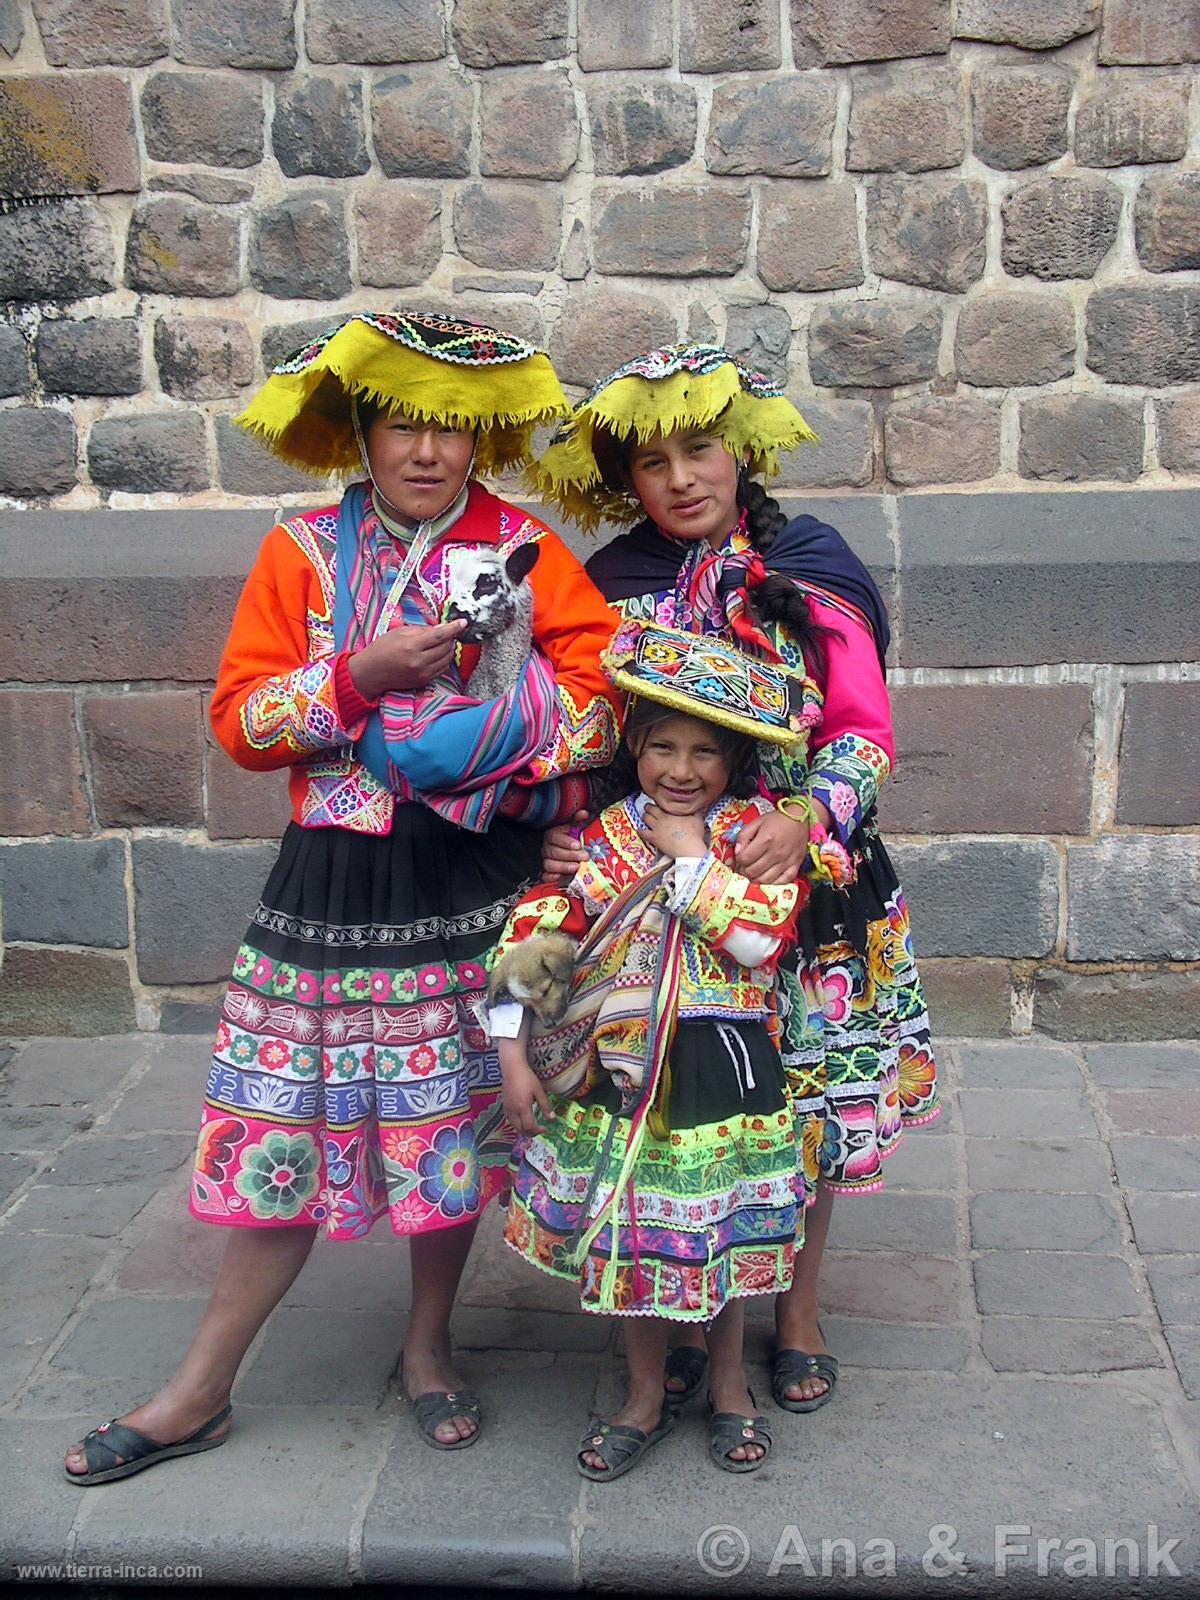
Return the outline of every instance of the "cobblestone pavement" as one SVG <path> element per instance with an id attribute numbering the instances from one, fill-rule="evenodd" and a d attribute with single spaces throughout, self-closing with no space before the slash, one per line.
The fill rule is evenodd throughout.
<path id="1" fill-rule="evenodd" d="M 806 1418 L 781 1414 L 768 1401 L 769 1305 L 757 1302 L 750 1318 L 756 1388 L 776 1431 L 774 1459 L 752 1478 L 719 1474 L 708 1461 L 699 1402 L 636 1472 L 610 1487 L 585 1484 L 573 1471 L 572 1448 L 590 1410 L 611 1408 L 620 1392 L 621 1358 L 609 1324 L 574 1312 L 565 1287 L 530 1271 L 501 1247 L 494 1213 L 481 1230 L 455 1318 L 463 1372 L 487 1405 L 486 1434 L 471 1451 L 439 1455 L 421 1444 L 394 1377 L 408 1295 L 407 1250 L 378 1231 L 362 1245 L 321 1245 L 253 1349 L 236 1390 L 236 1429 L 225 1449 L 85 1493 L 61 1481 L 64 1446 L 150 1392 L 172 1369 L 197 1321 L 223 1245 L 221 1232 L 190 1220 L 182 1206 L 208 1042 L 202 1038 L 137 1035 L 93 1040 L 33 1040 L 0 1050 L 0 1438 L 0 1577 L 27 1563 L 69 1563 L 76 1579 L 177 1578 L 181 1566 L 208 1585 L 401 1583 L 687 1590 L 791 1590 L 854 1562 L 867 1592 L 961 1589 L 1038 1589 L 1093 1573 L 1119 1591 L 1131 1566 L 1157 1593 L 1196 1592 L 1200 1553 L 1200 1045 L 952 1041 L 943 1051 L 948 1107 L 939 1124 L 913 1133 L 889 1163 L 886 1194 L 838 1201 L 824 1279 L 825 1335 L 844 1367 L 835 1403 Z"/>

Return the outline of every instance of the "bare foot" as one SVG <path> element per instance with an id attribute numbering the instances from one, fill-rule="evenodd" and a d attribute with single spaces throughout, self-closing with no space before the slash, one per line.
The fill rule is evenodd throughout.
<path id="1" fill-rule="evenodd" d="M 731 1412 L 749 1419 L 757 1415 L 757 1407 L 749 1391 L 743 1372 L 732 1376 L 726 1381 L 715 1376 L 710 1388 L 710 1397 L 714 1412 Z M 765 1446 L 755 1443 L 746 1443 L 727 1451 L 728 1458 L 733 1461 L 756 1461 L 766 1454 Z"/>
<path id="2" fill-rule="evenodd" d="M 817 1312 L 814 1308 L 810 1313 L 795 1314 L 790 1307 L 786 1325 L 777 1317 L 776 1336 L 778 1349 L 797 1349 L 812 1355 L 828 1354 L 828 1348 L 821 1334 Z M 810 1376 L 789 1385 L 783 1392 L 787 1399 L 801 1401 L 818 1399 L 829 1390 L 830 1384 L 824 1377 Z"/>
<path id="3" fill-rule="evenodd" d="M 167 1389 L 117 1420 L 162 1445 L 176 1444 L 200 1428 L 222 1409 L 227 1402 L 229 1395 L 199 1394 L 175 1394 Z M 82 1442 L 69 1449 L 64 1459 L 67 1471 L 75 1475 L 86 1474 L 89 1470 Z M 223 1438 L 231 1426 L 230 1418 L 221 1427 L 213 1432 L 212 1438 Z M 118 1455 L 114 1464 L 122 1464 L 125 1458 Z"/>
<path id="4" fill-rule="evenodd" d="M 402 1361 L 402 1388 L 410 1403 L 426 1393 L 453 1393 L 465 1387 L 454 1368 L 448 1342 L 439 1348 L 405 1346 Z M 450 1444 L 470 1438 L 477 1430 L 477 1424 L 468 1416 L 456 1414 L 433 1428 L 434 1436 L 443 1443 Z"/>
<path id="5" fill-rule="evenodd" d="M 621 1409 L 608 1420 L 610 1426 L 632 1426 L 649 1435 L 659 1426 L 663 1410 L 662 1394 L 631 1394 Z M 591 1469 L 603 1473 L 610 1470 L 604 1460 L 593 1450 L 580 1450 L 580 1459 Z"/>

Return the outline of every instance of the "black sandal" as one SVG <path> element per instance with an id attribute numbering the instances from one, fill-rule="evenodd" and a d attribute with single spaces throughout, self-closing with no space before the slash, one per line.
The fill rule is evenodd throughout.
<path id="1" fill-rule="evenodd" d="M 734 1412 L 713 1412 L 711 1395 L 709 1399 L 710 1457 L 723 1470 L 736 1473 L 748 1473 L 760 1469 L 769 1457 L 773 1442 L 773 1437 L 768 1423 L 762 1415 L 747 1416 Z M 751 1444 L 760 1446 L 763 1454 L 753 1459 L 733 1460 L 730 1455 L 731 1450 Z M 757 1403 L 751 1390 L 751 1403 Z"/>
<path id="2" fill-rule="evenodd" d="M 832 1400 L 839 1373 L 839 1361 L 827 1353 L 816 1355 L 793 1349 L 782 1349 L 775 1352 L 772 1362 L 771 1383 L 773 1400 L 780 1408 L 795 1413 L 811 1413 Z M 820 1378 L 826 1382 L 827 1388 L 820 1396 L 806 1400 L 794 1399 L 786 1396 L 786 1390 L 809 1378 Z"/>
<path id="3" fill-rule="evenodd" d="M 85 1473 L 74 1473 L 64 1466 L 64 1472 L 68 1481 L 79 1486 L 92 1486 L 116 1480 L 139 1472 L 163 1460 L 212 1450 L 223 1444 L 227 1435 L 211 1438 L 212 1431 L 225 1423 L 231 1415 L 231 1405 L 227 1404 L 216 1415 L 184 1439 L 172 1444 L 162 1444 L 149 1438 L 137 1430 L 115 1419 L 93 1430 L 81 1441 L 89 1470 Z"/>
<path id="4" fill-rule="evenodd" d="M 480 1400 L 470 1390 L 453 1391 L 429 1391 L 410 1400 L 422 1439 L 433 1448 L 441 1450 L 456 1450 L 472 1446 L 480 1437 L 482 1425 L 482 1409 Z M 458 1416 L 475 1423 L 474 1431 L 466 1437 L 448 1441 L 439 1438 L 435 1431 L 438 1426 Z"/>
<path id="5" fill-rule="evenodd" d="M 707 1351 L 689 1345 L 668 1349 L 663 1379 L 674 1379 L 684 1383 L 683 1390 L 668 1389 L 664 1380 L 664 1390 L 668 1403 L 678 1410 L 693 1398 L 703 1384 L 708 1365 Z"/>
<path id="6" fill-rule="evenodd" d="M 628 1425 L 598 1424 L 582 1440 L 577 1452 L 577 1469 L 583 1477 L 596 1482 L 610 1481 L 632 1469 L 646 1452 L 670 1432 L 675 1422 L 675 1412 L 665 1399 L 658 1425 L 649 1433 Z M 597 1454 L 605 1464 L 605 1470 L 595 1469 L 583 1460 L 584 1453 Z"/>

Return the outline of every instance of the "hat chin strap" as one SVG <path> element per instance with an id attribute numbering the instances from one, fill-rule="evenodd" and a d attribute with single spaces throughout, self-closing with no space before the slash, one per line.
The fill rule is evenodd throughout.
<path id="1" fill-rule="evenodd" d="M 372 489 L 377 511 L 381 520 L 390 532 L 407 540 L 442 532 L 461 516 L 464 509 L 479 450 L 480 427 L 476 425 L 473 434 L 473 447 L 462 485 L 448 506 L 434 517 L 413 523 L 394 507 L 383 492 L 375 478 L 360 421 L 357 396 L 351 396 L 351 421 L 363 466 Z"/>

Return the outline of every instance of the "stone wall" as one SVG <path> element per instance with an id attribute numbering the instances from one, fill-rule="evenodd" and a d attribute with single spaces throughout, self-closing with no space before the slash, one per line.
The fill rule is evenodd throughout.
<path id="1" fill-rule="evenodd" d="M 230 418 L 296 338 L 353 306 L 451 305 L 542 341 L 576 389 L 636 349 L 684 335 L 719 338 L 784 379 L 822 440 L 787 463 L 784 492 L 837 521 L 882 578 L 897 626 L 892 677 L 902 762 L 883 802 L 945 1027 L 1159 1037 L 1200 1032 L 1200 548 L 1200 7 L 1191 0 L 395 0 L 0 0 L 0 589 L 9 626 L 0 641 L 0 873 L 7 955 L 0 991 L 0 1030 L 203 1026 L 285 814 L 281 783 L 237 772 L 206 736 L 205 697 L 237 588 L 274 506 L 311 504 L 323 494 L 233 429 Z"/>

